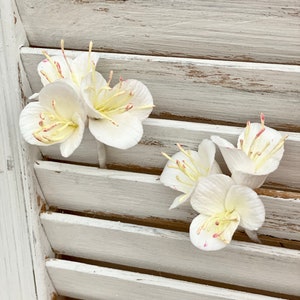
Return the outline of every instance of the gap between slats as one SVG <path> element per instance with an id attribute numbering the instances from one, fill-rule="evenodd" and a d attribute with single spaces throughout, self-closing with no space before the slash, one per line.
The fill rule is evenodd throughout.
<path id="1" fill-rule="evenodd" d="M 107 79 L 111 69 L 115 73 L 113 83 L 117 82 L 120 76 L 125 79 L 134 78 L 144 82 L 150 90 L 154 99 L 155 107 L 152 115 L 158 117 L 188 121 L 243 126 L 247 120 L 257 121 L 261 112 L 265 113 L 267 125 L 278 129 L 290 131 L 300 131 L 300 116 L 298 108 L 300 93 L 300 66 L 278 65 L 259 63 L 247 63 L 179 58 L 101 53 L 97 68 Z M 43 58 L 42 49 L 22 48 L 21 51 L 23 64 L 29 77 L 30 84 L 34 92 L 39 92 L 42 86 L 37 71 L 37 65 Z M 46 49 L 50 55 L 61 55 L 60 50 Z M 65 52 L 72 57 L 81 52 L 75 51 Z M 283 101 L 285 109 L 282 111 Z"/>
<path id="2" fill-rule="evenodd" d="M 85 213 L 90 216 L 126 220 L 132 222 L 141 222 L 145 224 L 156 224 L 156 226 L 171 229 L 187 231 L 190 222 L 196 216 L 196 212 L 192 209 L 189 203 L 183 205 L 177 209 L 169 210 L 168 208 L 174 199 L 179 193 L 162 185 L 159 181 L 158 176 L 138 173 L 134 173 L 57 163 L 53 162 L 37 161 L 35 165 L 35 171 L 44 196 L 48 206 L 58 209 Z M 259 230 L 259 234 L 282 239 L 277 241 L 265 237 L 262 242 L 282 244 L 287 247 L 299 247 L 299 243 L 283 241 L 286 239 L 299 241 L 300 225 L 299 219 L 300 209 L 300 194 L 294 193 L 295 199 L 285 199 L 267 196 L 260 196 L 266 208 L 266 220 L 263 227 Z"/>
<path id="3" fill-rule="evenodd" d="M 57 291 L 61 295 L 83 299 L 136 299 L 143 300 L 160 299 L 169 300 L 173 299 L 196 300 L 221 300 L 223 299 L 238 300 L 242 299 L 247 300 L 265 300 L 280 299 L 271 297 L 230 290 L 222 288 L 172 279 L 140 273 L 114 269 L 70 261 L 54 259 L 50 259 L 45 263 L 48 271 Z"/>
<path id="4" fill-rule="evenodd" d="M 149 172 L 153 174 L 159 174 L 166 163 L 166 159 L 160 152 L 165 152 L 170 155 L 179 151 L 175 143 L 181 143 L 183 147 L 196 150 L 200 142 L 205 138 L 210 138 L 211 135 L 218 135 L 236 144 L 238 136 L 242 129 L 238 127 L 212 125 L 206 124 L 201 124 L 179 121 L 152 119 L 148 119 L 144 121 L 144 135 L 139 144 L 127 150 L 122 150 L 110 147 L 107 147 L 107 163 L 109 167 L 125 169 L 135 169 L 141 172 Z M 300 151 L 300 133 L 286 132 L 282 132 L 283 135 L 288 135 L 285 145 L 285 151 L 281 162 L 278 169 L 268 176 L 265 186 L 273 187 L 281 189 L 294 189 L 299 191 L 300 187 L 300 160 L 297 159 Z M 98 164 L 97 142 L 87 129 L 82 143 L 72 156 L 62 159 L 66 162 L 73 162 L 94 165 Z M 45 158 L 53 160 L 62 160 L 57 144 L 49 147 L 40 147 L 41 151 Z M 224 170 L 226 170 L 221 154 L 217 151 L 216 159 Z"/>
<path id="5" fill-rule="evenodd" d="M 187 234 L 173 231 L 133 225 L 81 217 L 64 214 L 50 213 L 42 213 L 41 220 L 53 249 L 58 253 L 95 260 L 159 271 L 191 277 L 237 285 L 285 294 L 299 295 L 298 284 L 298 278 L 300 274 L 299 251 L 233 241 L 229 246 L 221 251 L 211 252 L 202 252 L 191 245 Z"/>

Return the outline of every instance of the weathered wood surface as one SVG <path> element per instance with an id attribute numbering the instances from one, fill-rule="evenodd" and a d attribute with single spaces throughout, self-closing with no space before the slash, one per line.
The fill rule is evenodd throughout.
<path id="1" fill-rule="evenodd" d="M 278 65 L 207 60 L 146 56 L 102 53 L 97 69 L 107 78 L 110 70 L 114 70 L 114 83 L 120 78 L 135 78 L 145 83 L 149 88 L 153 96 L 156 107 L 153 112 L 155 116 L 179 118 L 186 117 L 195 120 L 204 120 L 216 122 L 232 122 L 239 125 L 245 124 L 247 120 L 258 122 L 260 113 L 265 112 L 267 125 L 286 130 L 300 130 L 300 124 L 300 66 Z M 42 86 L 36 70 L 38 64 L 44 57 L 41 53 L 42 49 L 22 48 L 22 59 L 32 87 L 34 92 L 39 92 Z M 59 50 L 47 49 L 50 55 L 62 54 Z M 71 57 L 79 53 L 75 51 L 67 51 Z"/>
<path id="2" fill-rule="evenodd" d="M 208 138 L 212 135 L 218 135 L 223 137 L 236 144 L 238 135 L 243 129 L 238 127 L 224 126 L 194 123 L 180 121 L 149 119 L 144 122 L 144 135 L 140 143 L 132 148 L 127 150 L 122 150 L 110 147 L 107 147 L 107 163 L 113 166 L 146 168 L 154 170 L 162 169 L 166 163 L 166 158 L 160 154 L 162 151 L 171 155 L 179 151 L 175 143 L 181 143 L 184 147 L 196 150 L 202 139 Z M 300 133 L 286 132 L 282 132 L 289 135 L 285 145 L 285 152 L 279 167 L 274 173 L 270 174 L 266 182 L 279 184 L 298 189 L 300 188 L 300 160 L 297 158 L 300 151 Z M 65 161 L 98 165 L 97 143 L 95 139 L 87 130 L 81 145 L 70 158 L 62 158 Z M 49 159 L 62 160 L 58 145 L 47 147 L 41 147 L 40 149 L 45 157 Z M 218 150 L 216 157 L 225 170 L 223 161 L 221 155 Z"/>
<path id="3" fill-rule="evenodd" d="M 36 0 L 16 0 L 31 45 L 46 47 L 56 47 L 62 37 L 66 40 L 68 47 L 75 49 L 85 49 L 90 39 L 94 40 L 95 48 L 102 51 L 171 56 L 193 57 L 215 59 L 268 62 L 277 63 L 299 64 L 300 60 L 299 20 L 300 8 L 299 2 L 295 0 L 289 0 L 281 2 L 274 0 L 257 0 L 249 2 L 233 0 L 203 1 L 192 0 L 188 1 L 144 1 L 140 0 L 116 1 L 80 0 L 68 1 L 50 0 L 43 2 Z"/>
<path id="4" fill-rule="evenodd" d="M 57 291 L 61 295 L 88 300 L 91 299 L 129 300 L 127 299 L 150 300 L 154 299 L 173 300 L 177 299 L 192 300 L 223 300 L 227 299 L 234 300 L 265 300 L 280 299 L 271 297 L 230 290 L 201 284 L 197 284 L 178 280 L 138 273 L 119 270 L 63 260 L 51 259 L 46 262 L 46 266 Z"/>
<path id="5" fill-rule="evenodd" d="M 168 209 L 172 202 L 179 193 L 161 184 L 158 176 L 138 173 L 133 173 L 57 163 L 38 161 L 35 165 L 35 170 L 46 201 L 48 205 L 67 210 L 88 212 L 101 212 L 107 214 L 114 214 L 145 219 L 150 218 L 158 218 L 172 220 L 178 220 L 190 223 L 197 213 L 192 209 L 190 205 L 184 205 L 176 209 L 170 210 Z M 285 199 L 265 196 L 261 196 L 266 208 L 266 221 L 263 227 L 259 231 L 260 234 L 294 240 L 300 240 L 300 193 L 298 199 Z"/>
<path id="6" fill-rule="evenodd" d="M 17 299 L 22 300 L 32 299 L 33 300 L 37 299 L 37 294 L 34 275 L 34 264 L 32 260 L 32 236 L 31 225 L 27 221 L 32 212 L 28 211 L 30 194 L 26 188 L 26 183 L 31 182 L 28 177 L 26 181 L 22 176 L 29 175 L 20 137 L 18 131 L 17 122 L 21 106 L 21 98 L 18 81 L 20 74 L 18 70 L 19 57 L 18 48 L 20 40 L 24 40 L 23 32 L 15 33 L 19 26 L 13 22 L 19 20 L 14 12 L 13 1 L 0 0 L 0 142 L 1 140 L 0 151 L 0 299 L 11 300 Z"/>
<path id="7" fill-rule="evenodd" d="M 273 247 L 249 243 L 233 241 L 228 247 L 221 251 L 211 252 L 201 252 L 191 244 L 187 233 L 178 232 L 167 230 L 122 223 L 55 213 L 42 213 L 41 219 L 47 235 L 54 250 L 63 254 L 124 265 L 176 274 L 209 280 L 286 294 L 300 295 L 298 283 L 300 274 L 300 251 Z"/>

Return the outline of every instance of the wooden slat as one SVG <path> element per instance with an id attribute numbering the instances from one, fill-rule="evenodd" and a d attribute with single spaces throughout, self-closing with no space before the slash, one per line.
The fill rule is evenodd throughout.
<path id="1" fill-rule="evenodd" d="M 144 174 L 101 169 L 96 168 L 49 162 L 38 161 L 35 165 L 35 170 L 48 205 L 67 210 L 80 211 L 101 212 L 107 214 L 115 214 L 145 219 L 150 218 L 158 218 L 190 222 L 196 216 L 196 212 L 188 205 L 184 205 L 177 209 L 170 210 L 168 209 L 174 199 L 179 193 L 162 185 L 159 181 L 159 176 Z M 266 208 L 266 221 L 263 227 L 259 231 L 260 234 L 269 235 L 275 237 L 296 240 L 300 240 L 300 199 L 285 199 L 265 196 L 261 196 Z"/>
<path id="2" fill-rule="evenodd" d="M 112 300 L 121 299 L 132 299 L 147 300 L 158 299 L 171 300 L 175 299 L 194 300 L 220 300 L 225 299 L 238 300 L 242 299 L 247 300 L 271 300 L 276 298 L 219 288 L 201 284 L 197 284 L 188 282 L 132 272 L 124 271 L 91 265 L 55 259 L 51 259 L 46 262 L 47 269 L 58 293 L 60 295 L 83 299 L 87 300 L 92 299 L 108 299 Z"/>
<path id="3" fill-rule="evenodd" d="M 201 124 L 177 121 L 153 119 L 149 119 L 144 122 L 144 135 L 140 143 L 136 146 L 128 150 L 121 150 L 110 147 L 107 148 L 107 163 L 113 165 L 128 167 L 133 166 L 141 168 L 149 168 L 162 169 L 166 163 L 166 158 L 161 155 L 162 151 L 171 155 L 178 151 L 176 143 L 180 143 L 184 146 L 191 149 L 196 149 L 203 138 L 210 138 L 211 135 L 219 135 L 236 144 L 238 135 L 242 130 L 242 128 L 236 127 Z M 300 133 L 282 132 L 289 135 L 285 145 L 285 153 L 278 169 L 267 178 L 267 183 L 275 183 L 298 189 L 300 188 L 300 161 L 297 156 L 300 152 Z M 63 161 L 80 162 L 98 165 L 97 144 L 95 140 L 87 130 L 85 138 L 78 150 L 75 151 L 73 155 Z M 47 147 L 42 147 L 41 150 L 44 156 L 52 159 L 61 160 L 62 158 L 60 154 L 58 145 Z M 218 152 L 217 159 L 224 168 L 224 165 Z"/>
<path id="4" fill-rule="evenodd" d="M 298 281 L 300 274 L 300 251 L 234 241 L 227 247 L 221 251 L 211 252 L 202 252 L 194 247 L 189 241 L 188 234 L 179 232 L 102 220 L 57 213 L 42 213 L 41 220 L 53 249 L 58 252 L 63 254 L 136 267 L 198 278 L 270 291 L 284 294 L 299 295 Z"/>
<path id="5" fill-rule="evenodd" d="M 232 60 L 253 61 L 296 64 L 300 62 L 299 51 L 300 47 L 299 38 L 299 2 L 294 0 L 288 0 L 281 2 L 274 0 L 258 0 L 252 1 L 250 6 L 248 2 L 235 0 L 221 1 L 199 1 L 195 0 L 185 1 L 166 1 L 154 0 L 150 2 L 140 0 L 134 1 L 90 1 L 82 0 L 66 1 L 50 0 L 43 2 L 36 0 L 18 0 L 17 4 L 31 45 L 39 46 L 56 47 L 61 38 L 65 39 L 69 47 L 75 49 L 84 49 L 90 39 L 94 40 L 95 47 L 101 51 L 173 56 L 183 56 Z"/>
<path id="6" fill-rule="evenodd" d="M 249 119 L 253 121 L 258 121 L 260 112 L 264 112 L 268 126 L 278 127 L 282 129 L 300 130 L 300 112 L 298 108 L 300 101 L 300 66 L 279 65 L 191 59 L 117 54 L 102 53 L 97 69 L 107 78 L 111 69 L 115 71 L 114 82 L 121 76 L 125 78 L 135 78 L 144 82 L 149 88 L 153 96 L 156 107 L 153 112 L 155 116 L 170 117 L 186 117 L 198 120 L 212 120 L 220 122 L 231 122 L 243 124 Z M 41 53 L 41 49 L 22 48 L 22 59 L 34 92 L 38 92 L 42 86 L 36 70 L 38 64 L 44 57 Z M 58 50 L 47 49 L 50 55 L 62 54 Z M 66 52 L 71 56 L 78 54 L 75 50 Z"/>

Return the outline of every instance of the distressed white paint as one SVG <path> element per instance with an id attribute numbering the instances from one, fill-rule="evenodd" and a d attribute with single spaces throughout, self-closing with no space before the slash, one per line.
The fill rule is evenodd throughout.
<path id="1" fill-rule="evenodd" d="M 199 1 L 195 0 L 183 1 L 162 1 L 158 0 L 146 1 L 141 0 L 115 1 L 80 0 L 66 1 L 50 0 L 42 2 L 38 0 L 17 0 L 28 37 L 31 44 L 36 46 L 51 47 L 57 47 L 61 38 L 67 40 L 67 46 L 71 48 L 82 49 L 86 48 L 89 40 L 93 40 L 96 48 L 102 51 L 172 56 L 195 57 L 218 59 L 283 63 L 295 64 L 300 62 L 299 51 L 300 46 L 299 39 L 299 2 L 294 0 L 279 1 L 273 0 L 252 0 L 250 6 L 248 2 L 234 0 L 222 1 Z"/>
<path id="2" fill-rule="evenodd" d="M 108 164 L 128 166 L 138 166 L 146 168 L 163 168 L 166 163 L 166 158 L 160 154 L 164 152 L 171 155 L 178 151 L 176 143 L 180 143 L 185 147 L 196 150 L 202 139 L 208 138 L 212 135 L 218 135 L 223 137 L 236 144 L 238 135 L 244 129 L 237 127 L 204 124 L 169 120 L 149 119 L 144 122 L 144 136 L 139 144 L 128 150 L 124 150 L 108 147 L 106 154 Z M 283 135 L 289 134 L 285 144 L 285 153 L 278 169 L 268 177 L 266 182 L 281 184 L 291 187 L 300 188 L 300 160 L 297 158 L 300 151 L 300 133 L 286 132 L 282 132 Z M 63 158 L 64 161 L 87 163 L 91 164 L 98 165 L 97 146 L 96 141 L 87 130 L 83 142 L 70 158 Z M 46 157 L 58 160 L 62 159 L 58 145 L 47 147 L 42 147 L 41 150 Z M 225 165 L 218 150 L 216 158 L 223 167 Z"/>
<path id="3" fill-rule="evenodd" d="M 114 71 L 114 84 L 121 75 L 123 79 L 134 78 L 139 79 L 148 86 L 154 98 L 155 106 L 153 113 L 157 116 L 167 113 L 177 116 L 200 118 L 218 121 L 233 122 L 243 124 L 249 119 L 253 121 L 259 121 L 260 112 L 265 112 L 267 125 L 271 126 L 292 127 L 300 127 L 300 113 L 298 107 L 300 103 L 300 66 L 234 62 L 150 56 L 101 53 L 97 69 L 107 78 L 111 69 Z M 22 48 L 22 58 L 26 71 L 30 75 L 29 80 L 34 92 L 39 92 L 41 85 L 40 79 L 36 71 L 38 63 L 45 57 L 41 54 L 42 49 Z M 62 55 L 59 50 L 47 49 L 50 55 Z M 68 55 L 75 57 L 79 52 L 68 51 Z M 283 102 L 285 109 L 281 110 Z"/>
<path id="4" fill-rule="evenodd" d="M 113 300 L 122 299 L 127 299 L 150 300 L 155 299 L 172 300 L 176 299 L 193 300 L 230 300 L 265 300 L 280 299 L 271 297 L 230 290 L 201 284 L 197 284 L 189 282 L 138 273 L 125 271 L 62 260 L 52 259 L 46 262 L 47 268 L 53 282 L 57 290 L 61 295 L 83 299 L 87 300 L 92 299 L 109 299 Z"/>
<path id="5" fill-rule="evenodd" d="M 154 116 L 211 119 L 218 123 L 224 122 L 243 123 L 247 120 L 257 121 L 261 111 L 265 113 L 268 125 L 287 130 L 300 130 L 299 94 L 300 65 L 299 47 L 299 2 L 291 0 L 281 3 L 275 0 L 255 0 L 251 5 L 238 1 L 188 1 L 142 1 L 51 0 L 42 2 L 37 0 L 16 0 L 31 46 L 57 48 L 61 38 L 65 38 L 66 46 L 75 49 L 86 49 L 90 39 L 94 40 L 95 49 L 101 51 L 131 53 L 135 55 L 102 53 L 98 68 L 106 77 L 112 68 L 115 72 L 115 77 L 136 78 L 147 84 L 155 99 Z M 16 11 L 17 39 L 25 42 L 17 43 L 10 40 L 13 16 L 9 1 L 1 0 L 1 32 L 0 57 L 3 88 L 0 88 L 1 104 L 0 134 L 5 146 L 0 148 L 1 203 L 0 220 L 1 239 L 6 241 L 5 248 L 0 246 L 0 299 L 15 299 L 48 299 L 53 289 L 45 272 L 44 255 L 52 256 L 51 248 L 41 229 L 37 213 L 40 206 L 35 199 L 36 191 L 51 205 L 75 211 L 93 210 L 101 212 L 142 218 L 155 217 L 190 222 L 193 212 L 188 206 L 172 211 L 166 210 L 176 193 L 161 185 L 156 176 L 47 162 L 39 162 L 36 169 L 41 190 L 31 174 L 32 157 L 28 157 L 33 148 L 21 147 L 16 125 L 20 108 L 16 68 L 17 52 L 14 47 L 26 44 L 24 28 Z M 298 294 L 299 262 L 299 251 L 235 242 L 223 251 L 212 253 L 199 252 L 191 245 L 185 233 L 53 213 L 41 215 L 52 248 L 66 254 L 138 267 L 290 294 Z M 106 297 L 117 287 L 129 295 L 127 299 L 153 298 L 154 292 L 164 299 L 171 293 L 188 300 L 188 296 L 204 299 L 200 292 L 210 296 L 217 294 L 220 289 L 173 281 L 169 279 L 52 260 L 46 263 L 58 292 L 71 296 L 82 295 L 83 299 Z M 126 152 L 107 147 L 107 162 L 111 165 L 123 167 L 162 168 L 166 162 L 159 152 L 175 153 L 177 141 L 194 150 L 202 139 L 217 133 L 234 142 L 242 128 L 153 119 L 145 121 L 145 134 L 140 144 Z M 267 209 L 267 219 L 261 233 L 277 237 L 299 240 L 299 200 L 262 197 Z M 269 177 L 268 184 L 282 184 L 296 189 L 300 187 L 299 133 L 289 133 L 284 158 L 278 170 Z M 37 64 L 42 58 L 41 49 L 23 47 L 21 52 L 29 83 L 25 80 L 22 64 L 20 70 L 25 97 L 30 95 L 30 85 L 36 93 L 42 87 L 36 71 Z M 96 141 L 86 132 L 83 144 L 68 160 L 72 162 L 97 165 L 102 158 Z M 42 148 L 43 154 L 51 159 L 62 160 L 56 147 Z M 247 299 L 245 294 L 222 290 L 222 298 Z M 12 277 L 3 276 L 9 266 Z M 99 279 L 104 283 L 104 289 L 99 288 Z M 248 295 L 252 300 L 262 296 Z M 52 56 L 57 50 L 47 49 Z M 256 61 L 265 63 L 249 63 L 245 61 Z M 134 288 L 140 289 L 137 297 Z M 73 56 L 79 52 L 70 51 Z"/>
<path id="6" fill-rule="evenodd" d="M 88 211 L 122 215 L 141 218 L 150 218 L 150 217 L 190 222 L 196 216 L 196 212 L 188 205 L 183 205 L 177 209 L 169 210 L 168 208 L 179 193 L 161 184 L 158 176 L 145 174 L 100 169 L 92 167 L 88 167 L 48 162 L 38 161 L 35 165 L 35 170 L 46 200 L 48 205 L 63 209 L 77 211 Z M 259 233 L 281 238 L 296 240 L 300 240 L 300 199 L 285 199 L 263 196 L 261 196 L 266 208 L 266 220 L 264 225 L 259 231 Z"/>
<path id="7" fill-rule="evenodd" d="M 0 107 L 0 132 L 1 148 L 0 197 L 0 298 L 6 300 L 25 299 L 23 300 L 36 299 L 36 295 L 33 266 L 32 261 L 32 254 L 30 245 L 25 202 L 21 176 L 23 159 L 16 123 L 20 109 L 20 95 L 18 81 L 18 55 L 17 42 L 15 34 L 13 9 L 11 1 L 1 0 L 0 3 Z"/>
<path id="8" fill-rule="evenodd" d="M 43 213 L 41 217 L 42 223 L 52 246 L 57 252 L 69 255 L 148 269 L 237 285 L 293 295 L 300 295 L 298 285 L 300 273 L 300 251 L 273 247 L 250 243 L 232 241 L 230 245 L 221 251 L 211 252 L 204 252 L 197 249 L 190 243 L 187 233 L 173 231 L 122 223 L 56 213 Z"/>
<path id="9" fill-rule="evenodd" d="M 0 153 L 0 194 L 0 281 L 0 298 L 4 300 L 19 300 L 50 299 L 54 290 L 47 274 L 44 262 L 45 256 L 53 256 L 52 250 L 45 236 L 38 217 L 41 204 L 37 202 L 36 187 L 32 165 L 32 158 L 38 158 L 36 149 L 28 148 L 19 136 L 18 125 L 19 114 L 24 98 L 32 93 L 22 65 L 19 61 L 19 48 L 28 44 L 20 17 L 13 1 L 1 0 L 0 19 L 0 64 L 1 70 L 0 75 L 1 79 L 0 90 L 0 140 L 2 141 Z"/>

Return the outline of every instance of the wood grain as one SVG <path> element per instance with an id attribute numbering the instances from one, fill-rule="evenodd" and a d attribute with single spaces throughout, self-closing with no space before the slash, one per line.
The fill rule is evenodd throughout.
<path id="1" fill-rule="evenodd" d="M 138 173 L 133 173 L 57 163 L 39 161 L 35 166 L 35 170 L 46 200 L 48 205 L 67 210 L 76 211 L 101 212 L 107 214 L 112 214 L 135 217 L 144 219 L 151 218 L 157 218 L 171 220 L 177 220 L 190 223 L 197 213 L 188 204 L 172 210 L 168 209 L 172 202 L 179 193 L 161 184 L 158 176 Z M 261 196 L 266 208 L 266 220 L 263 227 L 258 232 L 262 234 L 285 239 L 300 240 L 300 223 L 299 219 L 300 211 L 300 193 L 297 199 L 284 199 L 275 197 Z"/>
<path id="2" fill-rule="evenodd" d="M 0 99 L 0 138 L 1 142 L 0 165 L 0 299 L 17 299 L 24 300 L 28 299 L 37 300 L 37 291 L 34 273 L 34 264 L 32 260 L 32 225 L 27 220 L 32 216 L 33 212 L 30 208 L 30 199 L 32 195 L 28 192 L 26 185 L 33 182 L 28 178 L 23 178 L 29 175 L 22 142 L 16 125 L 21 108 L 21 97 L 19 87 L 19 81 L 21 76 L 18 69 L 19 59 L 19 42 L 24 40 L 23 32 L 16 33 L 17 27 L 13 21 L 18 19 L 14 12 L 14 8 L 13 1 L 0 0 Z"/>
<path id="3" fill-rule="evenodd" d="M 300 47 L 299 36 L 299 19 L 300 9 L 298 1 L 292 0 L 281 2 L 274 0 L 255 0 L 250 3 L 243 1 L 232 0 L 224 1 L 199 1 L 195 0 L 185 1 L 164 1 L 154 0 L 150 2 L 140 0 L 116 1 L 77 0 L 71 1 L 50 0 L 43 2 L 36 0 L 18 0 L 17 4 L 31 45 L 46 47 L 57 47 L 61 38 L 66 40 L 68 47 L 75 49 L 86 49 L 89 40 L 93 40 L 96 49 L 108 52 L 116 52 L 171 56 L 178 56 L 230 60 L 253 61 L 278 63 L 299 64 L 300 60 L 299 51 Z"/>
<path id="4" fill-rule="evenodd" d="M 211 135 L 219 135 L 236 145 L 238 134 L 244 129 L 238 127 L 201 124 L 178 121 L 153 119 L 149 119 L 144 122 L 144 135 L 140 143 L 132 148 L 127 150 L 122 150 L 110 147 L 107 147 L 107 163 L 115 168 L 126 167 L 147 169 L 151 172 L 159 173 L 166 164 L 166 158 L 161 155 L 161 152 L 165 152 L 171 155 L 179 151 L 175 143 L 180 143 L 186 148 L 196 150 L 200 142 L 205 138 L 210 138 Z M 297 156 L 300 151 L 300 133 L 286 132 L 282 132 L 283 135 L 288 135 L 285 145 L 285 152 L 278 169 L 268 177 L 266 183 L 270 184 L 274 183 L 299 190 L 300 186 L 300 161 Z M 80 163 L 87 163 L 93 165 L 98 165 L 97 146 L 96 141 L 87 130 L 83 141 L 79 148 L 68 158 L 62 159 L 66 161 Z M 62 160 L 58 145 L 47 147 L 41 147 L 42 154 L 49 159 Z M 218 150 L 216 158 L 225 171 L 227 171 L 221 155 Z"/>
<path id="5" fill-rule="evenodd" d="M 247 120 L 258 123 L 260 113 L 264 112 L 266 116 L 266 125 L 286 130 L 300 131 L 300 112 L 298 108 L 300 103 L 300 66 L 296 66 L 250 63 L 194 59 L 148 56 L 101 53 L 97 69 L 107 78 L 111 69 L 115 72 L 114 83 L 121 77 L 125 79 L 135 78 L 145 83 L 153 95 L 155 106 L 153 113 L 156 117 L 183 119 L 197 121 L 223 124 L 227 122 L 237 125 L 244 126 Z M 42 49 L 28 48 L 22 48 L 22 60 L 34 92 L 38 92 L 41 88 L 41 82 L 36 70 L 38 63 L 45 57 L 41 54 Z M 59 50 L 47 49 L 50 55 L 62 55 Z M 67 54 L 73 57 L 80 52 L 70 51 Z"/>
<path id="6" fill-rule="evenodd" d="M 121 299 L 132 299 L 147 300 L 158 299 L 171 300 L 175 299 L 194 300 L 220 300 L 225 299 L 238 300 L 242 299 L 247 300 L 274 300 L 279 298 L 270 297 L 231 290 L 199 284 L 138 273 L 118 270 L 86 264 L 55 259 L 51 259 L 46 262 L 47 268 L 56 289 L 60 295 L 89 300 L 90 299 L 108 299 L 112 300 Z"/>
<path id="7" fill-rule="evenodd" d="M 165 272 L 242 286 L 286 294 L 299 295 L 298 280 L 300 273 L 300 251 L 234 241 L 226 248 L 221 251 L 211 252 L 202 252 L 196 249 L 189 241 L 188 234 L 184 233 L 154 228 L 68 215 L 69 214 L 45 213 L 40 217 L 53 249 L 58 253 L 130 266 Z"/>

